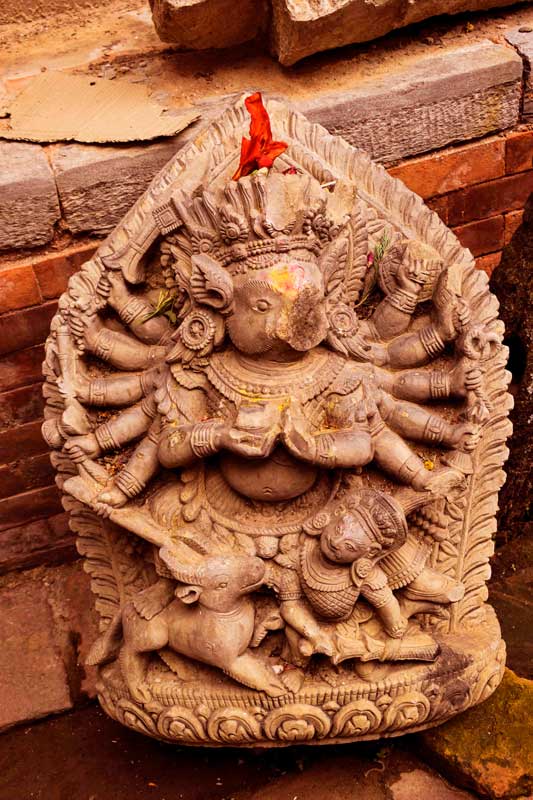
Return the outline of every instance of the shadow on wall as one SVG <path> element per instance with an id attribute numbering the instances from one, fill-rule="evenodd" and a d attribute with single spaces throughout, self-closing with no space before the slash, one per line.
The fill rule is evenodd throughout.
<path id="1" fill-rule="evenodd" d="M 526 203 L 523 221 L 503 251 L 501 262 L 492 275 L 490 284 L 500 303 L 500 315 L 506 326 L 505 343 L 510 349 L 508 368 L 513 375 L 511 389 L 514 396 L 515 406 L 511 414 L 514 431 L 509 443 L 510 456 L 506 466 L 507 475 L 511 477 L 500 491 L 498 527 L 498 543 L 503 544 L 512 539 L 533 534 L 533 522 L 531 509 L 533 442 L 531 427 L 533 388 L 533 329 L 531 303 L 533 296 L 533 193 Z"/>

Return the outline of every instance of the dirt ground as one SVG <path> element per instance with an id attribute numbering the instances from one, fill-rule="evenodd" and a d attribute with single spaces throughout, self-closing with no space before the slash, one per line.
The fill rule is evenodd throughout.
<path id="1" fill-rule="evenodd" d="M 97 706 L 7 732 L 0 737 L 0 800 L 312 800 L 462 800 L 471 800 L 474 795 L 453 787 L 413 755 L 412 736 L 401 740 L 352 745 L 251 750 L 173 747 L 147 738 L 112 721 Z"/>
<path id="2" fill-rule="evenodd" d="M 92 74 L 116 80 L 146 83 L 154 96 L 174 108 L 208 102 L 221 95 L 239 92 L 258 87 L 267 92 L 301 100 L 311 97 L 318 91 L 324 93 L 347 89 L 366 81 L 388 82 L 393 73 L 421 54 L 439 54 L 446 48 L 466 45 L 484 39 L 502 43 L 504 29 L 514 26 L 533 25 L 533 6 L 529 4 L 485 13 L 438 17 L 391 34 L 384 39 L 361 45 L 354 45 L 310 57 L 290 68 L 282 67 L 266 53 L 264 44 L 255 42 L 229 50 L 187 54 L 160 42 L 154 31 L 147 0 L 109 0 L 105 8 L 94 10 L 77 8 L 75 20 L 71 13 L 23 24 L 0 26 L 0 79 L 3 85 L 4 100 L 24 86 L 30 77 L 42 71 L 63 70 Z"/>

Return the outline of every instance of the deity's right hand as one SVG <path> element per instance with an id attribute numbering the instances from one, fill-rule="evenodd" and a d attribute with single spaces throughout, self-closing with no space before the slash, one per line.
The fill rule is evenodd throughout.
<path id="1" fill-rule="evenodd" d="M 64 446 L 72 459 L 76 463 L 80 463 L 84 461 L 88 458 L 97 458 L 101 453 L 101 449 L 94 434 L 90 433 L 82 436 L 77 436 L 71 437 L 66 441 Z"/>

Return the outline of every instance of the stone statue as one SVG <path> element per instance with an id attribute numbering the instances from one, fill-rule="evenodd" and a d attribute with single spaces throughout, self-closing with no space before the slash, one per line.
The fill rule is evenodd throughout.
<path id="1" fill-rule="evenodd" d="M 503 482 L 510 399 L 498 307 L 472 257 L 422 201 L 362 153 L 281 105 L 255 95 L 237 103 L 170 162 L 116 230 L 71 280 L 52 324 L 45 363 L 47 410 L 43 426 L 101 616 L 101 634 L 91 649 L 88 662 L 100 665 L 99 698 L 109 715 L 150 735 L 180 743 L 245 745 L 376 738 L 433 725 L 490 695 L 502 676 L 504 649 L 494 612 L 485 602 L 498 490 Z"/>

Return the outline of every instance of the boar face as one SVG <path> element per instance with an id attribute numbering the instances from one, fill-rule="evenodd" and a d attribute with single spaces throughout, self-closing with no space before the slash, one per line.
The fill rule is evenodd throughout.
<path id="1" fill-rule="evenodd" d="M 246 354 L 269 354 L 274 357 L 288 354 L 295 351 L 304 352 L 315 348 L 327 335 L 327 324 L 322 276 L 316 263 L 292 260 L 289 256 L 286 261 L 281 261 L 265 269 L 257 270 L 235 278 L 232 311 L 227 320 L 227 330 L 235 348 Z"/>

